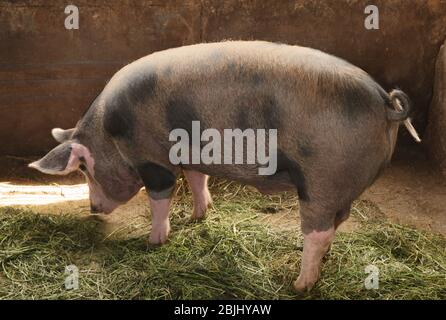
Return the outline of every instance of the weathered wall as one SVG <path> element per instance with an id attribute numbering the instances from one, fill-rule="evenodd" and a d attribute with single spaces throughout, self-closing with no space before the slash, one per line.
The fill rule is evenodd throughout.
<path id="1" fill-rule="evenodd" d="M 53 126 L 69 127 L 75 124 L 79 117 L 112 74 L 125 64 L 148 53 L 166 48 L 205 41 L 216 41 L 224 39 L 261 39 L 314 47 L 342 57 L 365 69 L 387 89 L 398 86 L 407 92 L 414 101 L 416 124 L 422 133 L 425 127 L 427 110 L 431 99 L 435 59 L 441 44 L 446 37 L 446 0 L 377 0 L 372 3 L 380 8 L 380 30 L 369 31 L 364 28 L 364 8 L 370 1 L 354 0 L 293 0 L 287 1 L 265 0 L 160 0 L 149 1 L 137 0 L 75 0 L 71 2 L 80 8 L 80 30 L 65 30 L 64 25 L 66 1 L 59 0 L 11 1 L 0 0 L 0 138 L 0 154 L 26 155 L 42 153 L 54 145 L 48 132 Z"/>
<path id="2" fill-rule="evenodd" d="M 433 96 L 431 105 L 428 114 L 428 124 L 426 131 L 425 139 L 427 144 L 429 155 L 439 167 L 442 173 L 446 178 L 446 41 L 441 47 L 440 51 L 437 58 L 435 71 Z"/>
<path id="3" fill-rule="evenodd" d="M 200 41 L 200 17 L 201 5 L 199 1 L 189 0 L 126 1 L 118 0 L 76 0 L 72 1 L 58 0 L 37 0 L 33 1 L 0 1 L 0 97 L 0 154 L 40 154 L 55 145 L 49 130 L 54 126 L 73 127 L 83 112 L 113 74 L 123 66 L 135 59 L 155 51 Z M 70 2 L 78 6 L 80 15 L 80 30 L 66 30 L 64 26 L 65 15 L 64 8 Z"/>

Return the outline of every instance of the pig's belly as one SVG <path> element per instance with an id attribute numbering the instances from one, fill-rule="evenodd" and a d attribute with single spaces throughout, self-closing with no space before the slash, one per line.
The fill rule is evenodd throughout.
<path id="1" fill-rule="evenodd" d="M 259 175 L 257 172 L 257 168 L 255 169 L 249 166 L 244 165 L 228 166 L 222 165 L 218 166 L 214 165 L 189 165 L 184 167 L 183 169 L 201 172 L 210 176 L 217 177 L 239 182 L 239 183 L 252 186 L 262 193 L 266 194 L 270 194 L 288 191 L 295 191 L 296 189 L 295 185 L 293 184 L 287 171 L 279 171 L 272 175 Z"/>
<path id="2" fill-rule="evenodd" d="M 253 186 L 262 193 L 267 194 L 272 194 L 280 192 L 296 190 L 290 179 L 288 172 L 282 171 L 270 176 L 258 176 L 254 178 L 239 182 Z"/>

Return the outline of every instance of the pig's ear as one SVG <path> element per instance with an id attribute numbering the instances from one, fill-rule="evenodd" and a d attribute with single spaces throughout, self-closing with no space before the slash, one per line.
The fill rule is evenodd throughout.
<path id="1" fill-rule="evenodd" d="M 51 132 L 52 135 L 57 142 L 62 143 L 70 139 L 71 139 L 72 135 L 75 130 L 75 128 L 65 130 L 60 128 L 53 128 Z"/>
<path id="2" fill-rule="evenodd" d="M 77 145 L 72 142 L 73 141 L 68 141 L 61 144 L 47 153 L 44 157 L 39 160 L 29 164 L 28 166 L 36 169 L 42 172 L 47 174 L 58 175 L 65 175 L 79 168 L 80 161 L 78 156 L 75 151 L 73 153 L 73 146 Z"/>

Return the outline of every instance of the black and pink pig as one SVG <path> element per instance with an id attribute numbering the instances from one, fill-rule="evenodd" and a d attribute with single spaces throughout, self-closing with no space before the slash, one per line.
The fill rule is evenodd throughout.
<path id="1" fill-rule="evenodd" d="M 52 134 L 60 144 L 41 159 L 28 165 L 45 173 L 63 175 L 80 169 L 86 176 L 90 191 L 91 211 L 97 213 L 111 213 L 115 208 L 131 199 L 144 186 L 148 192 L 153 226 L 149 241 L 155 244 L 165 243 L 169 233 L 169 208 L 178 175 L 183 171 L 192 191 L 194 206 L 192 218 L 197 219 L 203 218 L 212 198 L 207 187 L 208 176 L 216 176 L 250 185 L 265 193 L 296 190 L 298 194 L 304 245 L 300 274 L 294 285 L 299 292 L 311 288 L 318 279 L 322 259 L 332 243 L 337 227 L 348 218 L 352 202 L 375 180 L 380 172 L 390 161 L 396 141 L 399 124 L 405 122 L 408 127 L 409 100 L 402 91 L 394 90 L 389 94 L 364 71 L 338 58 L 310 48 L 258 41 L 230 41 L 218 43 L 198 44 L 153 53 L 126 66 L 114 75 L 73 130 L 53 129 Z M 210 128 L 215 135 L 228 129 L 253 130 L 262 129 L 276 133 L 273 149 L 270 139 L 263 144 L 275 162 L 274 170 L 268 174 L 258 174 L 264 163 L 239 161 L 222 163 L 193 161 L 173 162 L 170 155 L 175 142 L 171 138 L 172 131 L 179 129 L 193 136 L 194 123 L 200 125 L 199 134 Z"/>

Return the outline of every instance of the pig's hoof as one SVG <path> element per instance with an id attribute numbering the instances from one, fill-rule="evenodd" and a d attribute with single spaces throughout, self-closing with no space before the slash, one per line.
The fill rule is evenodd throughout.
<path id="1" fill-rule="evenodd" d="M 167 241 L 170 230 L 170 225 L 166 224 L 168 225 L 165 225 L 153 227 L 149 238 L 149 243 L 155 245 L 160 245 L 166 243 Z"/>
<path id="2" fill-rule="evenodd" d="M 301 294 L 307 293 L 311 290 L 314 285 L 314 282 L 309 282 L 304 279 L 299 277 L 293 284 L 294 289 L 296 293 Z"/>
<path id="3" fill-rule="evenodd" d="M 212 200 L 209 194 L 208 195 L 205 201 L 200 205 L 198 205 L 194 206 L 194 209 L 190 219 L 196 221 L 204 219 L 206 216 L 206 214 L 207 210 L 212 203 Z"/>
<path id="4" fill-rule="evenodd" d="M 196 221 L 203 220 L 206 216 L 206 210 L 199 211 L 195 211 L 194 209 L 194 211 L 190 217 L 191 220 Z"/>

